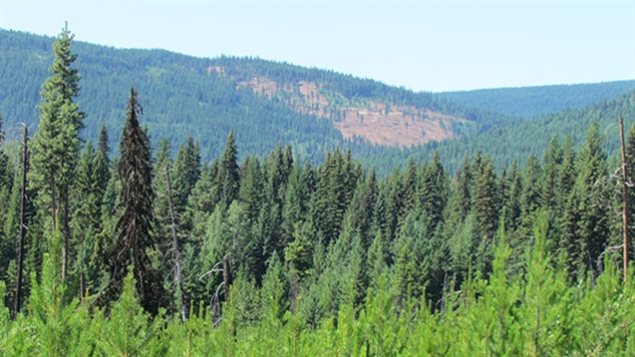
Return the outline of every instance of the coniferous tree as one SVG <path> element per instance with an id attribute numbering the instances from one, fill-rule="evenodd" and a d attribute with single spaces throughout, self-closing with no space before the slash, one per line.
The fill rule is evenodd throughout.
<path id="1" fill-rule="evenodd" d="M 345 206 L 345 189 L 343 177 L 342 160 L 341 152 L 337 151 L 333 154 L 328 154 L 324 164 L 320 167 L 318 180 L 312 203 L 312 210 L 311 214 L 316 225 L 325 238 L 325 244 L 328 244 L 336 239 L 340 230 L 344 216 Z"/>
<path id="2" fill-rule="evenodd" d="M 582 149 L 579 157 L 578 166 L 579 173 L 574 188 L 576 194 L 579 198 L 578 211 L 580 215 L 577 230 L 579 241 L 585 245 L 584 258 L 584 263 L 587 268 L 596 271 L 600 269 L 601 255 L 608 244 L 608 234 L 609 230 L 607 213 L 610 208 L 605 182 L 607 169 L 606 158 L 602 148 L 602 139 L 597 124 L 593 123 L 588 129 L 586 144 Z"/>
<path id="3" fill-rule="evenodd" d="M 418 191 L 418 202 L 424 210 L 428 218 L 431 225 L 430 229 L 434 231 L 439 224 L 443 221 L 443 214 L 447 200 L 447 180 L 443 166 L 442 166 L 440 157 L 437 151 L 434 156 L 432 162 L 424 168 L 421 181 L 421 185 Z"/>
<path id="4" fill-rule="evenodd" d="M 295 225 L 306 220 L 306 208 L 307 198 L 303 189 L 303 185 L 302 178 L 303 174 L 299 165 L 295 165 L 288 180 L 283 208 L 282 218 L 283 242 L 284 245 L 288 244 L 293 240 L 295 229 Z"/>
<path id="5" fill-rule="evenodd" d="M 474 193 L 472 209 L 474 213 L 476 226 L 475 228 L 480 240 L 477 255 L 479 262 L 478 267 L 482 272 L 489 272 L 494 235 L 498 229 L 499 218 L 498 213 L 496 177 L 491 160 L 483 160 L 481 163 L 480 174 L 477 178 Z"/>
<path id="6" fill-rule="evenodd" d="M 153 248 L 152 233 L 154 220 L 152 205 L 154 195 L 152 185 L 151 161 L 149 140 L 145 132 L 139 125 L 138 117 L 143 113 L 137 101 L 136 91 L 132 89 L 129 101 L 126 121 L 123 131 L 120 149 L 121 157 L 117 167 L 121 181 L 120 204 L 122 208 L 122 214 L 117 223 L 115 248 L 112 254 L 111 267 L 111 279 L 108 287 L 103 296 L 110 301 L 121 292 L 124 280 L 130 267 L 135 279 L 137 292 L 142 305 L 149 312 L 156 313 L 159 307 L 163 305 L 163 291 L 160 278 L 152 264 L 147 250 Z"/>
<path id="7" fill-rule="evenodd" d="M 568 195 L 572 192 L 577 174 L 576 164 L 576 156 L 574 151 L 572 138 L 567 135 L 563 147 L 563 159 L 558 174 L 558 186 L 560 193 L 558 196 L 558 207 L 563 207 Z"/>
<path id="8" fill-rule="evenodd" d="M 375 171 L 371 171 L 367 179 L 358 185 L 347 211 L 348 218 L 353 229 L 359 235 L 362 245 L 366 250 L 370 245 L 373 237 L 370 237 L 371 233 L 371 229 L 374 219 L 374 213 L 377 197 L 377 184 Z"/>
<path id="9" fill-rule="evenodd" d="M 192 234 L 195 239 L 200 241 L 204 235 L 207 220 L 220 200 L 220 189 L 216 181 L 218 170 L 218 162 L 216 161 L 210 165 L 205 165 L 201 171 L 201 174 L 188 199 L 186 214 L 192 226 Z"/>
<path id="10" fill-rule="evenodd" d="M 72 243 L 75 247 L 77 256 L 72 265 L 74 278 L 78 281 L 80 299 L 89 291 L 93 292 L 99 287 L 94 284 L 99 282 L 99 273 L 103 267 L 98 266 L 99 245 L 96 236 L 102 229 L 101 215 L 103 192 L 100 186 L 100 180 L 98 168 L 97 155 L 92 144 L 89 141 L 81 157 L 76 170 L 76 180 L 73 192 L 73 218 L 71 222 L 73 237 Z"/>
<path id="11" fill-rule="evenodd" d="M 182 213 L 185 208 L 188 199 L 201 174 L 200 147 L 190 136 L 184 145 L 180 147 L 174 167 L 174 178 L 173 186 L 175 198 L 174 202 L 177 212 Z"/>
<path id="12" fill-rule="evenodd" d="M 106 127 L 102 124 L 99 135 L 97 148 L 95 158 L 95 170 L 97 174 L 98 181 L 98 185 L 103 195 L 110 179 L 110 168 L 111 164 L 109 154 L 109 142 L 108 135 Z"/>
<path id="13" fill-rule="evenodd" d="M 244 174 L 242 174 L 239 196 L 240 201 L 245 205 L 248 216 L 251 221 L 256 221 L 258 217 L 264 197 L 264 176 L 260 165 L 260 161 L 256 158 L 247 158 L 244 165 Z"/>
<path id="14" fill-rule="evenodd" d="M 573 190 L 575 180 L 577 175 L 575 165 L 576 160 L 571 137 L 566 137 L 563 147 L 563 159 L 558 174 L 558 187 L 560 192 L 557 198 L 557 211 L 561 212 L 556 219 L 557 239 L 556 246 L 559 254 L 566 254 L 566 265 L 569 275 L 572 277 L 576 276 L 580 268 L 583 266 L 582 261 L 584 246 L 577 238 L 577 226 L 579 218 L 578 211 L 578 198 Z"/>
<path id="15" fill-rule="evenodd" d="M 238 197 L 240 186 L 240 173 L 237 161 L 237 151 L 234 134 L 231 131 L 228 136 L 223 155 L 220 163 L 217 180 L 217 184 L 219 185 L 221 202 L 227 207 Z"/>
<path id="16" fill-rule="evenodd" d="M 508 175 L 508 181 L 507 192 L 505 196 L 505 202 L 503 203 L 505 227 L 509 231 L 514 231 L 520 222 L 521 214 L 521 197 L 523 189 L 522 178 L 518 167 L 518 163 L 514 161 L 511 169 Z"/>
<path id="17" fill-rule="evenodd" d="M 524 215 L 527 218 L 539 208 L 541 200 L 540 184 L 541 170 L 539 166 L 538 159 L 532 155 L 529 158 L 525 167 L 525 171 L 523 174 L 523 189 L 521 197 L 521 208 Z"/>
<path id="18" fill-rule="evenodd" d="M 79 92 L 79 75 L 77 69 L 71 67 L 77 56 L 71 52 L 71 45 L 73 37 L 66 26 L 53 45 L 55 59 L 50 69 L 51 75 L 43 85 L 41 95 L 39 130 L 35 134 L 32 147 L 32 168 L 29 180 L 37 191 L 37 206 L 51 217 L 48 221 L 53 231 L 58 216 L 61 227 L 61 231 L 64 238 L 61 263 L 62 279 L 64 279 L 70 256 L 69 246 L 70 232 L 70 213 L 69 199 L 74 179 L 74 172 L 78 157 L 80 144 L 79 131 L 83 126 L 84 113 L 80 111 L 74 100 Z"/>
<path id="19" fill-rule="evenodd" d="M 544 168 L 542 172 L 541 185 L 541 205 L 550 209 L 555 209 L 558 202 L 558 196 L 561 195 L 558 179 L 559 175 L 559 170 L 562 164 L 563 158 L 563 150 L 556 136 L 554 136 L 551 141 L 544 155 Z"/>
<path id="20" fill-rule="evenodd" d="M 415 208 L 418 199 L 417 194 L 418 177 L 417 168 L 416 164 L 413 159 L 410 159 L 407 164 L 402 180 L 402 193 L 403 207 L 401 213 L 400 220 Z"/>

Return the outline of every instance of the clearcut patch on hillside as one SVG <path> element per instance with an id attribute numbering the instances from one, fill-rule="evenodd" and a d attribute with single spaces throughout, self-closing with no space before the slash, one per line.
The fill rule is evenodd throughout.
<path id="1" fill-rule="evenodd" d="M 378 145 L 405 147 L 420 145 L 433 141 L 441 141 L 453 138 L 452 123 L 465 120 L 464 119 L 423 108 L 417 108 L 412 106 L 396 105 L 370 100 L 351 99 L 343 96 L 339 93 L 331 93 L 324 91 L 320 83 L 309 81 L 299 81 L 295 83 L 279 83 L 269 77 L 259 76 L 249 80 L 237 82 L 237 87 L 249 87 L 254 93 L 271 98 L 278 98 L 298 112 L 332 120 L 334 125 L 342 134 L 347 139 L 358 137 Z M 214 70 L 218 74 L 222 74 L 223 70 Z"/>

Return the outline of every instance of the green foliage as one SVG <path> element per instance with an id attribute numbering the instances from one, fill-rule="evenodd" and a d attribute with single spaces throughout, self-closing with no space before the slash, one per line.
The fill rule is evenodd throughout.
<path id="1" fill-rule="evenodd" d="M 71 52 L 72 35 L 66 26 L 53 45 L 55 57 L 54 61 L 50 68 L 51 76 L 43 83 L 41 95 L 39 129 L 33 138 L 31 163 L 33 169 L 29 172 L 31 185 L 38 190 L 37 198 L 40 209 L 51 217 L 48 222 L 54 222 L 59 219 L 65 239 L 69 239 L 68 227 L 70 216 L 68 201 L 74 177 L 80 145 L 79 131 L 83 126 L 84 113 L 79 110 L 79 106 L 75 101 L 79 93 L 79 74 L 76 68 L 70 67 L 78 56 Z M 70 256 L 64 245 L 65 255 Z"/>

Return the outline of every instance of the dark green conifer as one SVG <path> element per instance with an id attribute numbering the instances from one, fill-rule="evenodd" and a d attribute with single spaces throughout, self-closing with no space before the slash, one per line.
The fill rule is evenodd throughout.
<path id="1" fill-rule="evenodd" d="M 138 117 L 143 113 L 137 101 L 136 91 L 132 89 L 128 106 L 128 110 L 120 148 L 121 156 L 118 167 L 121 184 L 120 204 L 122 208 L 122 214 L 116 226 L 116 242 L 111 258 L 111 278 L 107 289 L 102 296 L 108 300 L 112 300 L 120 293 L 129 268 L 131 269 L 135 280 L 137 292 L 142 305 L 149 312 L 156 313 L 159 307 L 163 305 L 163 291 L 159 274 L 152 265 L 148 252 L 153 246 L 152 235 L 154 219 L 152 208 L 152 204 L 154 196 L 152 184 L 151 161 L 149 141 L 144 130 L 140 127 Z"/>

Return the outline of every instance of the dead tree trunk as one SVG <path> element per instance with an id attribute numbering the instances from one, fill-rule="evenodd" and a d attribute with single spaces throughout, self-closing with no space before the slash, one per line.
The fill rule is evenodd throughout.
<path id="1" fill-rule="evenodd" d="M 24 129 L 23 144 L 21 189 L 20 208 L 20 220 L 17 263 L 18 263 L 17 271 L 14 315 L 14 319 L 21 310 L 22 294 L 22 287 L 25 243 L 26 227 L 26 205 L 27 201 L 26 192 L 28 165 L 28 129 L 25 124 Z"/>
<path id="2" fill-rule="evenodd" d="M 627 165 L 624 138 L 624 128 L 622 115 L 621 114 L 619 119 L 620 133 L 621 152 L 622 168 L 622 172 L 623 190 L 622 194 L 623 198 L 623 264 L 624 282 L 627 278 L 628 259 L 629 239 L 628 233 L 629 225 L 629 219 L 628 184 Z"/>
<path id="3" fill-rule="evenodd" d="M 177 297 L 177 307 L 181 316 L 181 321 L 186 321 L 187 317 L 186 313 L 185 300 L 182 287 L 183 281 L 182 265 L 176 228 L 176 220 L 172 197 L 172 191 L 171 180 L 169 170 L 169 166 L 165 166 L 165 170 L 167 181 L 168 197 L 168 204 L 171 222 L 171 234 L 172 236 L 171 249 L 174 262 L 174 274 L 173 278 Z"/>

